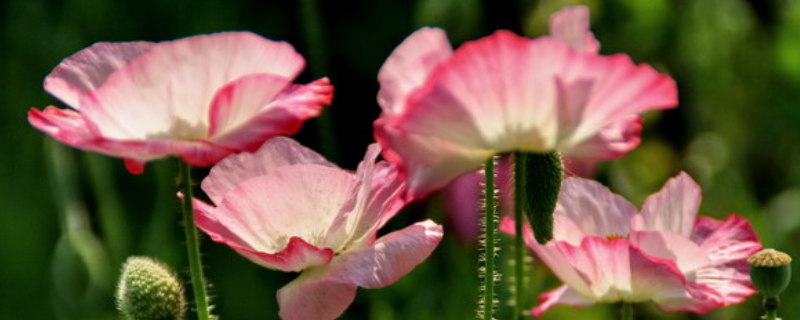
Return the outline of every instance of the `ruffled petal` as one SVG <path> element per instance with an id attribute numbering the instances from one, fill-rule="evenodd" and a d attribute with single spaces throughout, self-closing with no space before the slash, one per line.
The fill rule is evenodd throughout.
<path id="1" fill-rule="evenodd" d="M 94 124 L 80 113 L 71 110 L 48 107 L 43 112 L 32 108 L 29 112 L 29 121 L 32 126 L 73 147 L 85 150 L 128 159 L 129 170 L 134 173 L 141 173 L 145 162 L 171 155 L 177 155 L 192 166 L 205 167 L 210 166 L 229 154 L 230 150 L 205 141 L 155 140 L 125 140 L 109 139 L 99 135 Z"/>
<path id="2" fill-rule="evenodd" d="M 322 110 L 323 106 L 332 103 L 333 88 L 328 78 L 323 78 L 306 85 L 289 85 L 279 93 L 274 98 L 262 93 L 255 93 L 248 99 L 244 98 L 240 101 L 249 100 L 251 102 L 241 105 L 248 105 L 252 107 L 235 107 L 231 109 L 242 109 L 236 112 L 235 120 L 229 120 L 225 125 L 221 124 L 218 130 L 214 131 L 214 122 L 212 118 L 212 139 L 215 143 L 238 150 L 254 150 L 260 146 L 263 141 L 279 135 L 291 135 L 297 132 L 305 120 L 318 116 Z M 214 107 L 212 107 L 212 117 L 214 117 Z"/>
<path id="3" fill-rule="evenodd" d="M 580 308 L 583 307 L 587 307 L 595 303 L 593 301 L 582 296 L 565 285 L 564 285 L 544 293 L 539 296 L 539 304 L 535 307 L 531 309 L 531 314 L 535 317 L 539 317 L 549 309 L 558 305 L 567 305 Z"/>
<path id="4" fill-rule="evenodd" d="M 326 235 L 332 223 L 354 196 L 354 182 L 350 174 L 340 169 L 310 164 L 299 164 L 276 169 L 266 175 L 252 178 L 243 182 L 227 193 L 213 214 L 213 218 L 217 225 L 223 226 L 240 239 L 245 241 L 245 247 L 255 252 L 273 254 L 283 251 L 293 237 L 299 238 L 311 245 L 320 248 L 338 248 L 340 244 L 326 242 Z M 207 230 L 218 233 L 217 228 Z M 198 223 L 205 232 L 205 227 Z"/>
<path id="5" fill-rule="evenodd" d="M 688 174 L 682 171 L 679 175 L 669 180 L 660 191 L 650 196 L 646 199 L 640 214 L 633 220 L 632 227 L 636 230 L 647 230 L 651 231 L 666 230 L 674 232 L 688 238 L 691 234 L 695 219 L 702 199 L 700 187 Z"/>
<path id="6" fill-rule="evenodd" d="M 643 127 L 643 117 L 636 115 L 632 115 L 628 117 L 610 124 L 588 139 L 576 145 L 571 153 L 572 160 L 579 163 L 583 162 L 586 164 L 595 165 L 598 161 L 618 158 L 626 154 L 637 147 L 641 141 L 640 134 Z"/>
<path id="7" fill-rule="evenodd" d="M 381 151 L 379 144 L 370 144 L 363 160 L 359 165 L 355 177 L 359 185 L 353 206 L 348 212 L 339 216 L 333 223 L 328 233 L 329 243 L 338 243 L 347 244 L 350 250 L 371 244 L 375 239 L 376 232 L 403 207 L 409 201 L 402 196 L 405 184 L 400 178 L 395 166 L 385 162 L 375 162 Z"/>
<path id="8" fill-rule="evenodd" d="M 724 221 L 720 221 L 706 217 L 699 218 L 694 227 L 691 239 L 706 251 L 711 261 L 707 267 L 697 271 L 694 279 L 697 283 L 712 289 L 719 294 L 718 304 L 727 305 L 744 301 L 756 292 L 751 283 L 749 275 L 749 266 L 746 260 L 749 256 L 759 251 L 762 247 L 757 235 L 749 221 L 738 215 L 732 215 Z"/>
<path id="9" fill-rule="evenodd" d="M 597 302 L 641 302 L 650 300 L 676 306 L 687 306 L 693 298 L 701 299 L 700 295 L 691 293 L 696 285 L 687 281 L 684 275 L 673 261 L 652 256 L 635 247 L 626 239 L 607 240 L 594 236 L 586 236 L 577 246 L 564 241 L 552 241 L 543 246 L 535 241 L 530 226 L 524 224 L 523 233 L 525 242 L 548 267 L 562 281 L 576 293 L 585 298 Z M 504 218 L 500 227 L 501 231 L 513 234 L 514 222 L 508 218 Z M 553 305 L 539 305 L 542 312 Z"/>
<path id="10" fill-rule="evenodd" d="M 241 183 L 251 178 L 265 175 L 278 168 L 296 164 L 313 164 L 330 167 L 336 167 L 322 156 L 314 151 L 303 146 L 291 138 L 283 137 L 276 137 L 267 141 L 256 151 L 252 153 L 245 152 L 229 156 L 222 160 L 213 167 L 208 175 L 202 182 L 201 186 L 204 191 L 214 203 L 220 203 L 225 194 Z"/>
<path id="11" fill-rule="evenodd" d="M 594 300 L 595 298 L 589 284 L 583 276 L 577 272 L 576 268 L 569 263 L 555 244 L 557 242 L 570 243 L 562 240 L 554 240 L 543 246 L 538 243 L 535 239 L 530 225 L 524 223 L 523 228 L 523 238 L 528 248 L 535 252 L 537 255 L 559 279 L 574 290 Z M 510 217 L 503 217 L 499 229 L 503 232 L 515 237 L 515 223 Z M 576 227 L 570 230 L 575 233 L 564 237 L 573 238 L 569 240 L 576 241 L 576 246 L 580 246 L 583 238 L 583 233 Z M 555 232 L 554 237 L 560 232 L 565 232 L 562 225 L 558 223 L 559 216 L 556 216 Z M 570 220 L 568 226 L 574 226 Z"/>
<path id="12" fill-rule="evenodd" d="M 270 269 L 291 272 L 298 272 L 309 267 L 327 265 L 333 259 L 334 253 L 330 248 L 319 248 L 310 244 L 298 237 L 290 237 L 284 248 L 279 251 L 271 253 L 259 251 L 259 241 L 249 232 L 242 232 L 243 226 L 230 223 L 231 219 L 222 215 L 227 213 L 196 199 L 193 199 L 196 222 L 197 227 L 206 233 L 213 240 L 227 245 L 246 258 L 257 264 Z M 251 226 L 257 229 L 258 226 Z"/>
<path id="13" fill-rule="evenodd" d="M 82 144 L 86 141 L 98 138 L 96 128 L 79 113 L 69 109 L 60 109 L 53 106 L 49 106 L 42 111 L 33 108 L 28 111 L 28 120 L 31 125 L 41 131 L 68 145 L 74 146 Z"/>
<path id="14" fill-rule="evenodd" d="M 699 217 L 694 226 L 691 236 L 692 241 L 698 244 L 704 250 L 708 252 L 715 265 L 726 264 L 732 262 L 739 262 L 746 265 L 745 260 L 750 256 L 761 249 L 761 245 L 757 234 L 748 220 L 735 214 L 722 221 L 717 220 L 709 217 Z"/>
<path id="15" fill-rule="evenodd" d="M 264 107 L 287 86 L 291 83 L 291 79 L 270 74 L 262 73 L 247 75 L 233 81 L 218 90 L 212 100 L 209 119 L 209 136 L 221 135 L 249 120 Z"/>
<path id="16" fill-rule="evenodd" d="M 653 301 L 658 308 L 666 312 L 692 312 L 701 314 L 723 306 L 720 302 L 720 295 L 712 289 L 706 286 L 700 285 L 694 282 L 687 282 L 687 296 L 678 296 L 655 299 Z"/>
<path id="17" fill-rule="evenodd" d="M 636 215 L 637 209 L 632 204 L 622 197 L 611 192 L 608 188 L 593 180 L 570 177 L 564 180 L 554 215 L 566 218 L 579 227 L 583 234 L 604 237 L 625 237 L 629 232 L 630 219 Z"/>
<path id="18" fill-rule="evenodd" d="M 606 302 L 617 302 L 621 301 L 636 302 L 686 296 L 686 282 L 684 276 L 673 261 L 653 257 L 633 246 L 626 240 L 622 239 L 614 240 L 604 240 L 598 237 L 589 236 L 584 239 L 580 246 L 576 247 L 563 242 L 558 242 L 554 244 L 570 266 L 572 266 L 590 287 L 591 294 L 583 296 L 594 297 L 597 301 Z"/>
<path id="19" fill-rule="evenodd" d="M 404 107 L 408 94 L 416 88 L 422 85 L 434 67 L 452 55 L 452 48 L 443 29 L 425 27 L 415 32 L 404 40 L 393 52 L 386 61 L 379 72 L 378 77 L 381 86 L 378 96 L 378 101 L 384 112 L 391 114 L 401 112 Z"/>
<path id="20" fill-rule="evenodd" d="M 671 231 L 661 230 L 663 231 L 635 231 L 630 234 L 630 240 L 633 245 L 652 256 L 670 260 L 675 262 L 683 273 L 687 274 L 701 268 L 708 266 L 711 261 L 707 252 L 689 239 Z"/>
<path id="21" fill-rule="evenodd" d="M 549 32 L 553 37 L 566 43 L 574 50 L 592 53 L 597 53 L 600 48 L 600 44 L 590 30 L 590 15 L 589 8 L 584 6 L 571 6 L 562 9 L 552 15 L 549 22 Z"/>
<path id="22" fill-rule="evenodd" d="M 324 273 L 308 271 L 303 273 L 297 278 L 279 290 L 276 295 L 279 307 L 279 315 L 282 320 L 332 320 L 340 317 L 354 300 L 357 289 L 356 285 L 336 281 L 327 277 Z"/>
<path id="23" fill-rule="evenodd" d="M 111 74 L 119 69 L 127 63 L 150 49 L 155 44 L 150 42 L 136 42 L 114 43 L 101 42 L 93 45 L 65 59 L 45 78 L 44 87 L 48 92 L 68 105 L 76 109 L 80 109 L 80 97 L 87 92 L 99 88 Z"/>
<path id="24" fill-rule="evenodd" d="M 401 174 L 408 185 L 406 199 L 419 199 L 438 189 L 443 187 L 460 175 L 477 169 L 491 156 L 495 154 L 493 150 L 463 147 L 443 139 L 423 134 L 411 134 L 405 135 L 399 131 L 380 124 L 385 119 L 378 119 L 374 128 L 375 138 L 384 149 L 383 154 L 384 158 L 401 168 Z M 467 128 L 451 128 L 444 126 L 440 127 L 433 123 L 429 123 L 430 129 L 440 131 L 444 134 L 448 134 L 447 131 L 465 134 L 472 134 L 475 132 Z"/>
<path id="25" fill-rule="evenodd" d="M 190 37 L 173 41 L 159 43 L 128 63 L 108 77 L 102 87 L 86 93 L 81 100 L 81 111 L 96 124 L 105 137 L 116 139 L 169 139 L 194 140 L 208 137 L 209 108 L 214 94 L 228 83 L 248 74 L 266 73 L 292 80 L 304 65 L 304 60 L 288 43 L 272 41 L 248 32 L 225 32 Z"/>
<path id="26" fill-rule="evenodd" d="M 334 319 L 340 316 L 352 301 L 356 287 L 373 288 L 380 288 L 394 283 L 427 258 L 442 239 L 442 227 L 429 220 L 426 220 L 380 238 L 373 246 L 337 256 L 329 266 L 306 271 L 299 277 L 278 291 L 277 295 L 281 319 L 312 320 L 321 320 Z"/>
<path id="27" fill-rule="evenodd" d="M 627 55 L 620 54 L 609 56 L 602 56 L 588 54 L 573 60 L 560 75 L 562 81 L 567 84 L 591 81 L 591 96 L 584 107 L 581 120 L 568 138 L 564 138 L 559 144 L 559 148 L 566 156 L 582 155 L 586 158 L 586 153 L 578 148 L 581 142 L 592 138 L 611 124 L 619 122 L 627 129 L 632 122 L 631 116 L 650 110 L 673 108 L 677 106 L 677 87 L 674 81 L 667 75 L 659 73 L 648 65 L 635 65 Z M 611 130 L 619 132 L 638 132 L 633 129 Z M 615 143 L 620 139 L 608 139 Z M 628 141 L 632 138 L 627 138 L 622 141 Z"/>

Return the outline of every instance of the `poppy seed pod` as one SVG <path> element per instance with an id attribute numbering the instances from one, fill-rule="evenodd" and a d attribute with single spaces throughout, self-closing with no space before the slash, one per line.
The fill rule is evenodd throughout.
<path id="1" fill-rule="evenodd" d="M 749 257 L 747 261 L 750 265 L 750 274 L 753 285 L 767 298 L 777 298 L 779 294 L 787 288 L 791 278 L 791 258 L 788 254 L 769 248 L 760 251 Z"/>
<path id="2" fill-rule="evenodd" d="M 122 314 L 124 319 L 133 320 L 184 320 L 186 302 L 184 297 L 183 288 L 175 273 L 166 265 L 154 259 L 146 257 L 129 257 L 123 266 L 122 274 L 119 282 L 116 296 L 118 309 Z"/>

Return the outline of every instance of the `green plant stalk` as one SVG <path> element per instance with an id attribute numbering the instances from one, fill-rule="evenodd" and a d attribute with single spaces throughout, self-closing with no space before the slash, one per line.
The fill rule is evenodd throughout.
<path id="1" fill-rule="evenodd" d="M 183 223 L 186 240 L 188 257 L 191 275 L 192 284 L 198 320 L 211 320 L 210 316 L 207 292 L 200 254 L 197 228 L 195 226 L 193 206 L 192 202 L 193 196 L 192 190 L 191 167 L 187 164 L 179 160 L 179 167 L 180 187 L 183 194 L 182 203 Z"/>
<path id="2" fill-rule="evenodd" d="M 777 310 L 780 302 L 778 297 L 766 297 L 763 301 L 763 305 L 765 310 L 765 314 L 763 318 L 765 320 L 777 320 L 781 319 L 777 315 Z"/>
<path id="3" fill-rule="evenodd" d="M 483 302 L 483 320 L 494 320 L 495 281 L 497 280 L 495 260 L 496 256 L 496 231 L 497 227 L 496 222 L 495 187 L 495 174 L 494 172 L 495 164 L 494 155 L 486 161 L 484 168 L 485 177 L 484 194 L 484 250 L 484 281 Z"/>
<path id="4" fill-rule="evenodd" d="M 525 262 L 524 260 L 526 248 L 523 237 L 523 226 L 525 222 L 523 212 L 523 203 L 525 194 L 524 187 L 524 183 L 525 169 L 524 162 L 519 161 L 522 156 L 520 152 L 514 152 L 514 210 L 515 232 L 514 245 L 515 249 L 514 256 L 515 262 L 514 266 L 515 278 L 515 295 L 514 314 L 513 319 L 518 319 L 522 317 L 523 313 L 522 308 L 524 307 L 525 299 L 524 266 Z"/>
<path id="5" fill-rule="evenodd" d="M 777 310 L 767 310 L 764 317 L 765 320 L 776 320 L 780 319 L 777 317 Z"/>
<path id="6" fill-rule="evenodd" d="M 108 257 L 107 250 L 102 242 L 92 231 L 91 220 L 80 191 L 79 173 L 75 161 L 74 151 L 54 141 L 47 141 L 45 153 L 49 155 L 49 175 L 56 205 L 62 209 L 58 211 L 61 224 L 61 232 L 85 264 L 90 277 L 91 284 L 101 288 L 110 288 L 113 284 L 113 269 Z"/>
<path id="7" fill-rule="evenodd" d="M 620 305 L 621 320 L 634 320 L 633 313 L 633 304 L 628 302 L 621 302 Z"/>
<path id="8" fill-rule="evenodd" d="M 84 165 L 89 176 L 92 190 L 95 195 L 95 200 L 98 206 L 97 210 L 102 233 L 107 240 L 110 255 L 113 261 L 113 265 L 121 265 L 129 253 L 130 243 L 129 231 L 125 219 L 125 213 L 119 197 L 119 193 L 115 184 L 114 173 L 111 160 L 95 154 L 83 154 Z"/>

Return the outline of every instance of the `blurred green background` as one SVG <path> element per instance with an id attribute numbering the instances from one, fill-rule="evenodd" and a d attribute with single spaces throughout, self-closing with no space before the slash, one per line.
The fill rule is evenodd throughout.
<path id="1" fill-rule="evenodd" d="M 310 121 L 296 138 L 347 168 L 354 168 L 372 137 L 372 121 L 378 117 L 376 72 L 393 48 L 422 24 L 445 27 L 454 44 L 484 36 L 501 27 L 533 37 L 546 32 L 547 16 L 566 4 L 585 3 L 592 8 L 593 29 L 605 54 L 622 52 L 671 74 L 680 85 L 680 108 L 648 115 L 642 145 L 623 159 L 602 164 L 597 178 L 638 204 L 680 170 L 687 170 L 704 188 L 703 214 L 719 217 L 735 212 L 750 219 L 766 244 L 800 257 L 800 60 L 800 0 L 611 0 L 573 1 L 555 0 L 277 1 L 226 1 L 144 0 L 133 2 L 93 0 L 7 0 L 0 2 L 0 164 L 0 319 L 116 319 L 112 296 L 120 264 L 130 254 L 155 256 L 187 275 L 175 193 L 174 160 L 150 163 L 144 176 L 132 176 L 125 171 L 121 161 L 65 148 L 30 127 L 25 119 L 28 108 L 62 104 L 46 94 L 40 83 L 60 60 L 97 41 L 166 40 L 202 33 L 229 30 L 250 30 L 272 39 L 289 40 L 310 62 L 301 82 L 326 74 L 336 86 L 336 98 L 322 121 Z M 378 290 L 362 290 L 342 319 L 472 319 L 477 297 L 476 249 L 452 237 L 450 233 L 430 259 L 393 286 Z M 278 319 L 274 293 L 294 276 L 259 268 L 225 247 L 207 240 L 203 244 L 208 279 L 213 285 L 215 311 L 225 319 Z M 757 319 L 759 298 L 754 296 L 747 303 L 710 312 L 706 315 L 662 314 L 649 304 L 636 307 L 640 319 Z M 426 203 L 412 204 L 386 228 L 397 228 L 428 216 L 442 222 L 441 197 L 434 196 Z M 615 307 L 599 305 L 581 311 L 561 306 L 545 314 L 544 319 L 615 319 Z M 559 284 L 541 265 L 533 263 L 529 298 L 532 306 L 538 294 Z M 800 286 L 796 276 L 780 310 L 784 320 L 800 317 Z M 332 127 L 334 135 L 321 133 Z M 510 299 L 503 293 L 502 306 Z M 199 169 L 197 180 L 206 173 Z"/>

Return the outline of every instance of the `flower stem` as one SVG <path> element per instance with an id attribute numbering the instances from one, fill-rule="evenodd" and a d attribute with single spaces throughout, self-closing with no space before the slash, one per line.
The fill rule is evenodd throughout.
<path id="1" fill-rule="evenodd" d="M 621 302 L 620 304 L 621 320 L 634 320 L 633 313 L 633 304 L 628 302 Z"/>
<path id="2" fill-rule="evenodd" d="M 182 203 L 183 223 L 186 239 L 189 264 L 191 273 L 192 285 L 195 301 L 198 320 L 210 320 L 209 307 L 205 279 L 203 273 L 199 247 L 198 234 L 194 220 L 194 214 L 192 202 L 193 195 L 192 190 L 191 166 L 179 160 L 179 165 L 180 187 L 183 194 Z"/>
<path id="3" fill-rule="evenodd" d="M 514 314 L 513 319 L 518 319 L 522 317 L 523 313 L 522 309 L 525 301 L 524 265 L 525 263 L 524 258 L 526 249 L 523 238 L 523 225 L 524 221 L 523 214 L 523 196 L 525 195 L 524 186 L 525 166 L 519 161 L 521 154 L 517 151 L 514 155 L 514 210 L 515 232 L 514 245 L 515 249 L 514 256 L 515 262 L 514 266 L 515 278 L 515 295 Z"/>
<path id="4" fill-rule="evenodd" d="M 777 310 L 767 310 L 764 317 L 765 320 L 776 320 L 780 319 L 777 317 Z"/>
<path id="5" fill-rule="evenodd" d="M 780 303 L 779 299 L 776 297 L 768 297 L 763 300 L 763 304 L 765 311 L 765 316 L 761 319 L 768 320 L 779 320 L 777 314 L 777 310 Z"/>
<path id="6" fill-rule="evenodd" d="M 484 251 L 483 256 L 484 262 L 483 287 L 482 314 L 483 320 L 494 320 L 495 298 L 495 283 L 498 279 L 495 262 L 497 254 L 496 237 L 497 221 L 495 199 L 495 158 L 493 155 L 486 163 L 484 167 L 485 178 L 484 195 Z"/>

